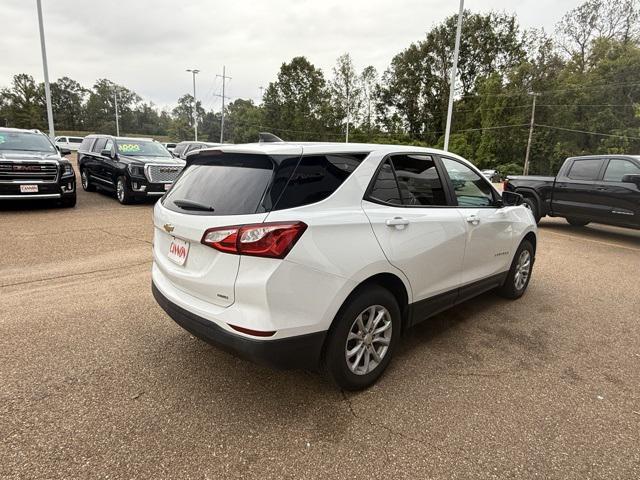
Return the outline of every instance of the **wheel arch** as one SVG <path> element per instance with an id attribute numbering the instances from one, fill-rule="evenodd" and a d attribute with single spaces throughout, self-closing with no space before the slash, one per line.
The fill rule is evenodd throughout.
<path id="1" fill-rule="evenodd" d="M 540 196 L 536 190 L 532 188 L 526 187 L 516 187 L 515 192 L 520 194 L 524 197 L 531 198 L 535 200 L 538 208 L 538 213 L 541 217 L 547 215 L 547 210 Z"/>

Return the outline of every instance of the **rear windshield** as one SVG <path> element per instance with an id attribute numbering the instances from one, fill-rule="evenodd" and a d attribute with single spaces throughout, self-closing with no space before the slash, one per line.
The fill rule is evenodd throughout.
<path id="1" fill-rule="evenodd" d="M 234 154 L 208 155 L 188 165 L 162 203 L 169 209 L 183 213 L 215 215 L 243 215 L 297 207 L 321 201 L 330 196 L 349 176 L 368 154 L 337 154 L 298 156 L 270 156 L 251 154 Z"/>

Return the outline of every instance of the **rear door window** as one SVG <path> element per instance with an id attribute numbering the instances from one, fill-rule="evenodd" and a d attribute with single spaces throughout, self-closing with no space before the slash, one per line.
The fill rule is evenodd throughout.
<path id="1" fill-rule="evenodd" d="M 393 155 L 391 159 L 395 172 L 400 190 L 403 205 L 412 206 L 440 206 L 447 205 L 447 202 L 442 183 L 437 171 L 434 160 L 430 156 L 424 155 Z"/>
<path id="2" fill-rule="evenodd" d="M 574 161 L 567 176 L 571 179 L 580 180 L 592 181 L 597 179 L 603 163 L 603 159 L 585 159 L 581 160 L 574 160 Z"/>
<path id="3" fill-rule="evenodd" d="M 377 176 L 371 188 L 368 198 L 371 200 L 397 206 L 402 206 L 402 201 L 398 185 L 390 160 L 386 160 L 377 173 Z"/>

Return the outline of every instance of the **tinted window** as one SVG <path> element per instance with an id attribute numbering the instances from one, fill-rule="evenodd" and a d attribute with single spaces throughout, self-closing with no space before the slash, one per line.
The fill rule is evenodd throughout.
<path id="1" fill-rule="evenodd" d="M 394 205 L 401 205 L 402 203 L 397 182 L 389 160 L 387 159 L 378 172 L 376 179 L 369 194 L 370 199 L 383 202 Z"/>
<path id="2" fill-rule="evenodd" d="M 486 179 L 461 162 L 443 157 L 443 162 L 452 183 L 457 200 L 459 206 L 491 206 L 494 202 L 493 190 Z"/>
<path id="3" fill-rule="evenodd" d="M 106 149 L 111 151 L 113 148 L 113 141 L 112 139 L 108 139 L 103 149 Z"/>
<path id="4" fill-rule="evenodd" d="M 366 156 L 366 154 L 353 155 L 349 154 L 329 154 L 323 155 L 303 156 L 289 179 L 283 192 L 274 208 L 278 210 L 297 207 L 318 202 L 327 198 L 344 182 Z"/>
<path id="5" fill-rule="evenodd" d="M 178 143 L 174 149 L 174 154 L 176 155 L 180 155 L 186 149 L 189 144 L 184 142 L 180 142 L 182 143 Z"/>
<path id="6" fill-rule="evenodd" d="M 256 213 L 259 209 L 261 199 L 272 178 L 273 168 L 273 163 L 270 158 L 264 155 L 236 154 L 225 154 L 201 159 L 187 167 L 180 176 L 162 203 L 169 209 L 183 213 L 218 215 L 239 215 Z M 212 207 L 214 212 L 205 212 L 178 207 L 173 202 L 179 200 L 187 200 Z"/>
<path id="7" fill-rule="evenodd" d="M 69 142 L 72 143 L 82 143 L 83 141 L 83 139 L 82 138 L 74 137 L 69 137 Z"/>
<path id="8" fill-rule="evenodd" d="M 603 160 L 601 159 L 587 159 L 583 160 L 575 160 L 572 165 L 568 174 L 569 178 L 577 180 L 596 180 L 598 176 Z"/>
<path id="9" fill-rule="evenodd" d="M 611 159 L 609 163 L 605 172 L 604 179 L 605 181 L 620 182 L 622 181 L 622 177 L 627 174 L 640 174 L 640 168 L 629 160 L 617 159 Z"/>
<path id="10" fill-rule="evenodd" d="M 420 205 L 424 206 L 441 205 L 446 205 L 447 203 L 443 187 L 441 182 L 434 161 L 431 157 L 423 155 L 393 155 L 392 162 L 396 175 L 403 204 L 410 206 Z"/>
<path id="11" fill-rule="evenodd" d="M 82 142 L 79 147 L 79 150 L 86 151 L 90 151 L 91 146 L 94 140 L 94 138 L 85 138 Z"/>
<path id="12" fill-rule="evenodd" d="M 51 144 L 48 138 L 41 134 L 28 132 L 4 131 L 0 131 L 0 150 L 32 151 L 39 152 L 46 152 L 53 153 L 57 152 L 56 148 Z"/>
<path id="13" fill-rule="evenodd" d="M 99 153 L 103 150 L 106 143 L 107 138 L 98 138 L 94 145 L 93 144 L 92 152 L 96 152 Z"/>

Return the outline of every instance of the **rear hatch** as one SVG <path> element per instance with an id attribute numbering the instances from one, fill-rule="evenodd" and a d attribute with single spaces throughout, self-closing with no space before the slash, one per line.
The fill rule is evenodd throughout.
<path id="1" fill-rule="evenodd" d="M 163 200 L 156 205 L 154 216 L 154 253 L 156 264 L 168 280 L 177 288 L 201 300 L 223 307 L 231 305 L 235 300 L 234 287 L 241 256 L 221 252 L 201 243 L 205 231 L 212 228 L 263 222 L 269 213 L 264 205 L 265 195 L 272 185 L 275 167 L 283 158 L 263 154 L 210 151 L 202 155 L 190 156 L 187 166 Z M 292 152 L 289 158 L 299 158 L 300 152 Z"/>

